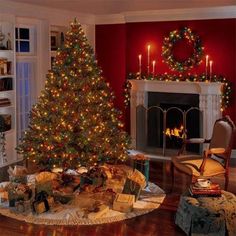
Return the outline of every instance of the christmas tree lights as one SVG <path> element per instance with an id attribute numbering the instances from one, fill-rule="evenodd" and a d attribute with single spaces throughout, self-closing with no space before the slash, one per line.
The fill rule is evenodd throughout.
<path id="1" fill-rule="evenodd" d="M 45 169 L 50 169 L 53 167 L 72 168 L 76 168 L 82 165 L 89 167 L 97 165 L 106 162 L 112 162 L 123 161 L 126 159 L 129 140 L 127 134 L 123 130 L 123 124 L 120 120 L 122 114 L 113 107 L 114 95 L 109 85 L 102 76 L 100 70 L 94 57 L 93 51 L 87 40 L 80 24 L 76 20 L 71 23 L 70 29 L 65 36 L 65 42 L 60 49 L 58 49 L 52 69 L 47 75 L 47 80 L 45 84 L 45 88 L 42 92 L 37 104 L 32 108 L 30 125 L 17 149 L 23 157 L 34 161 Z"/>

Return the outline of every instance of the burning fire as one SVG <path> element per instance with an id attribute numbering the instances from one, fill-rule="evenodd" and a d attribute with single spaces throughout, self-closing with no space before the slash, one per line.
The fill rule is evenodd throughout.
<path id="1" fill-rule="evenodd" d="M 184 137 L 184 126 L 182 125 L 181 124 L 180 128 L 175 127 L 175 128 L 172 129 L 168 128 L 166 129 L 165 134 L 165 135 L 169 137 L 173 136 L 183 139 Z"/>

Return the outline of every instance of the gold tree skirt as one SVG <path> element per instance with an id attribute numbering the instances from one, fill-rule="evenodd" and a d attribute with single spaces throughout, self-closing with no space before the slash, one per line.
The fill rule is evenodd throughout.
<path id="1" fill-rule="evenodd" d="M 52 210 L 38 215 L 32 212 L 28 213 L 17 213 L 13 211 L 7 206 L 1 205 L 0 214 L 12 218 L 30 223 L 38 224 L 53 225 L 88 225 L 108 223 L 115 222 L 131 218 L 145 214 L 154 210 L 158 208 L 165 198 L 164 191 L 156 185 L 152 183 L 149 183 L 148 187 L 142 192 L 138 201 L 134 203 L 134 208 L 132 212 L 128 213 L 123 213 L 109 209 L 103 216 L 98 219 L 89 219 L 85 217 L 82 209 L 76 205 L 76 201 L 71 201 L 73 202 L 63 205 L 59 205 Z M 76 200 L 76 195 L 74 199 Z"/>

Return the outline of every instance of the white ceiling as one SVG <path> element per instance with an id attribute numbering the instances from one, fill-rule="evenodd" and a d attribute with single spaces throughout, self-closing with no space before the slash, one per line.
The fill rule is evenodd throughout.
<path id="1" fill-rule="evenodd" d="M 170 9 L 193 8 L 213 7 L 222 6 L 236 6 L 236 0 L 9 0 L 15 2 L 32 4 L 41 6 L 54 8 L 72 11 L 76 11 L 78 13 L 92 14 L 96 15 L 111 14 L 117 14 L 125 12 L 136 11 L 155 10 Z"/>

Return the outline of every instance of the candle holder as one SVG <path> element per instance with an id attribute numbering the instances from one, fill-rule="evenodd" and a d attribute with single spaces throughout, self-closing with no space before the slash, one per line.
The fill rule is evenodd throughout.
<path id="1" fill-rule="evenodd" d="M 141 79 L 142 69 L 142 56 L 140 53 L 138 57 L 139 61 L 139 77 L 137 78 Z"/>
<path id="2" fill-rule="evenodd" d="M 156 61 L 154 61 L 156 60 L 152 61 L 152 69 L 153 79 L 155 75 L 155 69 Z"/>
<path id="3" fill-rule="evenodd" d="M 141 69 L 141 65 L 140 63 L 139 70 L 139 79 L 141 79 L 142 70 Z"/>
<path id="4" fill-rule="evenodd" d="M 210 83 L 212 80 L 212 67 L 213 63 L 212 59 L 209 63 L 210 68 L 209 77 Z"/>
<path id="5" fill-rule="evenodd" d="M 148 64 L 147 69 L 147 75 L 151 74 L 150 73 L 150 66 Z"/>
<path id="6" fill-rule="evenodd" d="M 142 78 L 141 77 L 141 73 L 139 72 L 136 73 L 136 78 L 137 80 L 141 80 Z"/>

